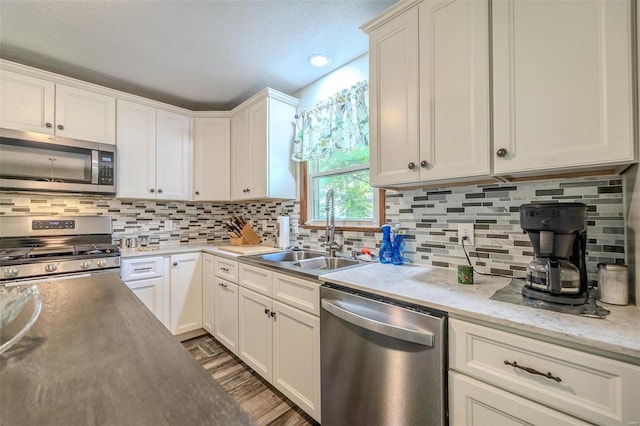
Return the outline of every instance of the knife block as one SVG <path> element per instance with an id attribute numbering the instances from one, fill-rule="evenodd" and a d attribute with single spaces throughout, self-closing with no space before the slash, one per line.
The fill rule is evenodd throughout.
<path id="1" fill-rule="evenodd" d="M 243 228 L 241 232 L 242 237 L 239 238 L 235 237 L 231 237 L 230 241 L 231 245 L 236 246 L 241 246 L 258 245 L 262 242 L 260 238 L 255 232 L 250 225 L 246 224 Z"/>

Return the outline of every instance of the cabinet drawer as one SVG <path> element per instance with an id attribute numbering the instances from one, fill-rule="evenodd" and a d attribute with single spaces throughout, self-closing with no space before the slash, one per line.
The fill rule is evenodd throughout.
<path id="1" fill-rule="evenodd" d="M 556 426 L 575 425 L 586 426 L 590 424 L 564 414 L 479 381 L 458 373 L 450 372 L 448 389 L 450 402 L 449 421 L 450 426 L 520 425 L 552 425 Z"/>
<path id="2" fill-rule="evenodd" d="M 561 411 L 597 424 L 618 425 L 627 425 L 640 420 L 640 367 L 557 345 L 454 319 L 449 320 L 450 368 Z M 535 374 L 522 368 L 533 369 L 544 375 Z M 521 369 L 508 364 L 516 363 Z M 554 378 L 542 376 L 549 374 Z"/>
<path id="3" fill-rule="evenodd" d="M 319 292 L 320 284 L 310 281 L 294 277 L 279 273 L 273 273 L 273 297 L 277 300 L 317 316 L 319 316 L 320 310 L 319 306 L 320 302 Z"/>
<path id="4" fill-rule="evenodd" d="M 243 287 L 250 289 L 264 295 L 271 297 L 272 293 L 272 272 L 269 270 L 255 267 L 243 264 L 239 264 L 239 284 Z"/>
<path id="5" fill-rule="evenodd" d="M 223 258 L 215 257 L 215 275 L 221 278 L 223 278 L 234 283 L 238 283 L 238 262 L 234 260 L 230 260 Z"/>
<path id="6" fill-rule="evenodd" d="M 123 281 L 131 281 L 159 277 L 163 276 L 163 257 L 146 257 L 144 258 L 140 258 L 122 259 L 121 266 L 121 277 Z"/>

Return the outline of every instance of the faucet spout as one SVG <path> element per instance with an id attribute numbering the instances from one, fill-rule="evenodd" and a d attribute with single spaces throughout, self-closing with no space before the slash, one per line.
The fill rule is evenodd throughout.
<path id="1" fill-rule="evenodd" d="M 335 257 L 336 250 L 341 249 L 341 246 L 336 242 L 335 237 L 335 207 L 334 192 L 331 188 L 327 192 L 325 206 L 326 218 L 325 241 L 324 245 L 326 246 L 330 257 Z"/>

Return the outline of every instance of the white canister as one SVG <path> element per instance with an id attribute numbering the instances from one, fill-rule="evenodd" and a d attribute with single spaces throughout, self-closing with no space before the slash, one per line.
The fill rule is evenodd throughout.
<path id="1" fill-rule="evenodd" d="M 605 303 L 619 305 L 626 305 L 628 302 L 628 266 L 621 264 L 607 264 L 603 263 L 598 265 L 599 269 L 598 274 L 598 278 L 599 300 Z"/>

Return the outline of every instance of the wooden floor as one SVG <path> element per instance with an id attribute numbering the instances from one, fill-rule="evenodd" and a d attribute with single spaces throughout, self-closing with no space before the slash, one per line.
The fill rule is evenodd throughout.
<path id="1" fill-rule="evenodd" d="M 210 335 L 206 335 L 182 342 L 195 358 L 211 375 L 242 407 L 259 425 L 311 425 L 318 426 L 316 422 L 228 350 Z"/>

